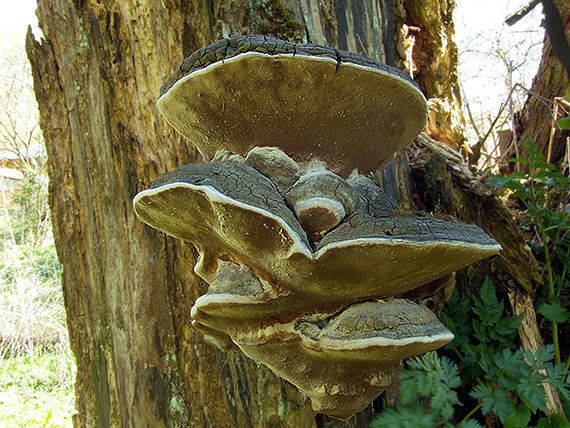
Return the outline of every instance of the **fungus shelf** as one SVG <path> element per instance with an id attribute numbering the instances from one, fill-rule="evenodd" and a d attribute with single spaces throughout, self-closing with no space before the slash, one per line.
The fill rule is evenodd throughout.
<path id="1" fill-rule="evenodd" d="M 194 325 L 223 349 L 240 350 L 294 384 L 310 398 L 315 411 L 346 420 L 369 404 L 391 381 L 391 374 L 402 359 L 438 348 L 454 338 L 431 311 L 411 300 L 435 294 L 439 288 L 453 283 L 453 272 L 500 251 L 500 246 L 476 226 L 402 212 L 378 186 L 361 174 L 381 166 L 425 128 L 427 104 L 417 85 L 402 72 L 359 56 L 318 45 L 297 45 L 265 36 L 236 36 L 203 48 L 188 58 L 163 89 L 158 106 L 169 122 L 211 161 L 183 166 L 159 176 L 151 186 L 134 197 L 134 208 L 141 221 L 169 235 L 194 243 L 200 256 L 194 269 L 210 286 L 207 292 L 196 300 L 191 312 Z"/>

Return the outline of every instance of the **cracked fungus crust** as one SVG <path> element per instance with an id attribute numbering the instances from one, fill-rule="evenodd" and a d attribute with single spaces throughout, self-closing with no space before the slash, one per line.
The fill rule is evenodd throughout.
<path id="1" fill-rule="evenodd" d="M 404 358 L 438 348 L 452 339 L 452 335 L 429 310 L 414 303 L 394 296 L 420 295 L 427 290 L 432 293 L 451 280 L 453 271 L 497 252 L 501 247 L 476 226 L 446 221 L 426 216 L 399 216 L 395 205 L 384 192 L 363 176 L 354 176 L 346 180 L 318 166 L 299 166 L 278 149 L 256 150 L 254 156 L 245 158 L 223 155 L 208 164 L 187 165 L 159 177 L 150 189 L 137 194 L 134 204 L 138 216 L 148 224 L 173 236 L 190 241 L 198 248 L 200 256 L 195 271 L 211 285 L 207 293 L 197 299 L 192 310 L 193 325 L 224 349 L 238 349 L 294 384 L 311 399 L 314 410 L 345 420 L 363 408 L 390 383 L 393 368 Z M 317 236 L 299 221 L 300 212 L 293 209 L 299 201 L 320 199 L 324 209 L 340 205 L 337 225 Z"/>
<path id="2" fill-rule="evenodd" d="M 417 86 L 405 73 L 361 56 L 318 45 L 301 45 L 285 42 L 266 36 L 236 36 L 216 43 L 196 52 L 185 61 L 164 87 L 158 105 L 161 112 L 172 126 L 181 134 L 195 144 L 207 160 L 218 150 L 225 149 L 242 156 L 257 146 L 278 146 L 297 161 L 306 161 L 317 158 L 338 174 L 346 177 L 355 168 L 362 172 L 372 171 L 389 162 L 394 153 L 406 145 L 425 128 L 427 117 L 427 106 L 424 96 Z"/>

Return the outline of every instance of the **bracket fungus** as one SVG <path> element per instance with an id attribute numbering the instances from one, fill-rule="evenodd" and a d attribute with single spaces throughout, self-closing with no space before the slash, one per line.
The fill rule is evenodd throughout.
<path id="1" fill-rule="evenodd" d="M 141 221 L 167 234 L 193 243 L 199 255 L 194 271 L 209 284 L 208 291 L 197 299 L 192 308 L 193 325 L 223 349 L 239 349 L 296 386 L 310 398 L 314 410 L 344 420 L 361 410 L 391 382 L 391 373 L 403 358 L 434 350 L 454 338 L 428 309 L 410 300 L 435 293 L 459 269 L 498 252 L 501 247 L 478 227 L 420 215 L 402 215 L 395 204 L 376 184 L 356 171 L 367 172 L 385 164 L 395 151 L 407 144 L 425 127 L 426 102 L 416 85 L 401 72 L 359 56 L 316 45 L 298 45 L 263 36 L 239 36 L 217 42 L 191 55 L 166 85 L 158 105 L 168 121 L 212 160 L 206 163 L 185 165 L 158 177 L 150 188 L 139 193 L 134 200 L 134 208 Z"/>
<path id="2" fill-rule="evenodd" d="M 376 62 L 362 56 L 314 44 L 301 45 L 265 36 L 238 36 L 221 40 L 197 51 L 186 59 L 162 89 L 158 104 L 159 110 L 177 131 L 196 145 L 207 161 L 217 150 L 224 149 L 236 154 L 246 155 L 255 146 L 277 146 L 297 161 L 307 161 L 316 157 L 334 172 L 346 177 L 355 168 L 364 173 L 375 170 L 389 162 L 394 153 L 405 146 L 424 129 L 427 119 L 427 108 L 425 98 L 416 83 L 400 70 Z"/>

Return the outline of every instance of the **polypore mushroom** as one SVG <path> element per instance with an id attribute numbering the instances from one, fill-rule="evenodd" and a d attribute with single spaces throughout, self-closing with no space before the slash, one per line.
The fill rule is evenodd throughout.
<path id="1" fill-rule="evenodd" d="M 230 260 L 247 266 L 257 277 L 287 290 L 293 302 L 286 302 L 298 308 L 302 305 L 341 306 L 349 302 L 372 298 L 382 298 L 397 295 L 453 272 L 471 263 L 496 253 L 501 247 L 476 226 L 446 221 L 430 217 L 371 216 L 367 212 L 368 206 L 361 207 L 323 237 L 314 251 L 297 219 L 269 179 L 247 165 L 229 162 L 215 162 L 208 164 L 192 164 L 178 169 L 159 178 L 151 188 L 138 194 L 135 199 L 135 210 L 141 219 L 152 226 L 173 236 L 193 242 L 198 247 L 201 254 L 196 270 L 205 280 L 211 280 L 217 273 L 217 260 Z M 381 205 L 379 197 L 375 195 L 374 204 Z M 366 195 L 359 194 L 362 206 Z"/>
<path id="2" fill-rule="evenodd" d="M 134 206 L 139 218 L 158 229 L 195 244 L 200 255 L 195 271 L 211 284 L 208 292 L 197 300 L 192 310 L 193 324 L 225 349 L 238 347 L 251 357 L 265 364 L 309 394 L 315 409 L 339 418 L 345 418 L 359 410 L 385 387 L 392 366 L 408 355 L 408 351 L 392 355 L 392 351 L 410 349 L 404 342 L 426 342 L 431 350 L 443 344 L 441 337 L 436 340 L 423 330 L 411 339 L 398 339 L 386 348 L 386 339 L 378 332 L 364 338 L 362 331 L 340 340 L 335 336 L 346 324 L 333 323 L 316 336 L 307 335 L 326 320 L 344 320 L 358 308 L 367 307 L 364 324 L 379 331 L 377 317 L 383 316 L 385 306 L 376 304 L 376 316 L 369 305 L 356 302 L 399 295 L 445 276 L 470 263 L 497 252 L 500 247 L 477 227 L 426 217 L 394 217 L 392 202 L 367 179 L 353 177 L 348 182 L 337 176 L 325 176 L 340 188 L 351 189 L 342 192 L 349 214 L 338 226 L 325 234 L 315 250 L 276 185 L 265 175 L 245 163 L 242 157 L 208 163 L 187 165 L 157 178 L 153 186 L 135 197 Z M 302 188 L 311 188 L 310 174 L 298 185 Z M 381 360 L 381 355 L 391 355 L 389 360 Z M 313 327 L 307 327 L 311 320 L 316 320 Z M 342 310 L 352 303 L 347 313 Z M 405 318 L 414 312 L 399 315 Z M 419 354 L 425 348 L 415 348 Z"/>
<path id="3" fill-rule="evenodd" d="M 301 317 L 291 323 L 283 325 L 272 325 L 264 329 L 234 332 L 232 338 L 246 355 L 269 366 L 277 374 L 293 383 L 311 399 L 314 410 L 339 419 L 347 419 L 362 409 L 391 383 L 391 372 L 405 358 L 439 348 L 453 339 L 453 335 L 440 323 L 431 311 L 408 300 L 394 299 L 388 301 L 357 303 L 334 315 L 316 314 Z"/>
<path id="4" fill-rule="evenodd" d="M 197 271 L 206 281 L 216 269 L 215 259 L 239 260 L 263 267 L 271 265 L 274 259 L 286 258 L 293 253 L 305 254 L 310 257 L 309 245 L 304 232 L 272 182 L 253 168 L 241 163 L 223 161 L 204 164 L 190 164 L 160 176 L 148 190 L 139 193 L 134 200 L 135 212 L 144 222 L 175 237 L 193 242 L 199 249 L 203 249 Z"/>
<path id="5" fill-rule="evenodd" d="M 387 163 L 394 153 L 405 146 L 424 129 L 427 118 L 426 101 L 417 84 L 401 71 L 361 56 L 319 45 L 301 45 L 283 41 L 267 36 L 252 35 L 233 37 L 221 40 L 196 52 L 187 58 L 163 88 L 158 107 L 169 123 L 186 138 L 194 143 L 207 161 L 218 149 L 226 149 L 234 153 L 244 155 L 256 146 L 278 146 L 297 161 L 305 161 L 316 158 L 325 163 L 329 169 L 345 177 L 355 168 L 362 172 L 373 171 Z"/>
<path id="6" fill-rule="evenodd" d="M 191 55 L 164 87 L 158 108 L 180 133 L 194 142 L 209 163 L 184 166 L 158 177 L 151 187 L 134 198 L 134 210 L 144 222 L 170 235 L 194 243 L 199 255 L 194 271 L 210 284 L 207 293 L 199 297 L 192 308 L 193 325 L 224 349 L 239 349 L 297 386 L 310 397 L 315 410 L 344 420 L 364 407 L 390 382 L 392 370 L 403 358 L 437 348 L 453 338 L 430 311 L 400 297 L 423 296 L 450 282 L 454 271 L 497 252 L 501 247 L 478 227 L 421 216 L 402 215 L 384 192 L 360 174 L 344 179 L 354 168 L 364 172 L 379 168 L 423 129 L 426 119 L 426 102 L 417 85 L 400 71 L 356 55 L 317 45 L 298 45 L 263 36 L 239 36 L 217 42 Z"/>

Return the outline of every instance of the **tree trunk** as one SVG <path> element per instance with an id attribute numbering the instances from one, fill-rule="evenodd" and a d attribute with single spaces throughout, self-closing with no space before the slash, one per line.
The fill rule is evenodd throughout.
<path id="1" fill-rule="evenodd" d="M 535 142 L 540 150 L 548 157 L 550 162 L 558 165 L 563 161 L 568 145 L 567 140 L 570 135 L 570 131 L 557 129 L 554 124 L 555 97 L 564 97 L 569 87 L 569 83 L 566 71 L 554 53 L 549 38 L 545 35 L 542 59 L 539 69 L 530 89 L 530 93 L 523 108 L 516 116 L 516 132 L 518 141 L 529 139 Z M 570 34 L 570 4 L 565 1 L 555 1 L 562 18 L 566 34 Z M 563 109 L 560 109 L 559 119 L 563 117 Z M 563 107 L 568 111 L 568 105 Z"/>
<path id="2" fill-rule="evenodd" d="M 403 4 L 399 11 L 406 10 L 403 21 L 405 26 L 400 32 L 397 46 L 401 48 L 402 43 L 412 55 L 412 64 L 404 62 L 397 64 L 402 68 L 412 68 L 413 76 L 417 81 L 428 98 L 429 112 L 429 120 L 425 132 L 431 137 L 456 149 L 462 146 L 465 140 L 464 131 L 466 124 L 463 114 L 457 69 L 458 59 L 458 51 L 455 41 L 455 31 L 453 19 L 453 12 L 455 5 L 455 0 L 401 0 Z"/>
<path id="3" fill-rule="evenodd" d="M 156 105 L 160 87 L 189 53 L 222 37 L 239 33 L 262 32 L 295 41 L 314 42 L 362 53 L 381 61 L 395 61 L 394 34 L 400 34 L 403 22 L 391 28 L 388 10 L 393 1 L 313 0 L 220 1 L 151 1 L 39 0 L 38 15 L 45 39 L 38 43 L 30 32 L 27 42 L 49 159 L 50 199 L 58 255 L 64 267 L 63 283 L 71 345 L 77 359 L 77 411 L 74 427 L 164 427 L 185 426 L 208 427 L 366 427 L 374 412 L 371 406 L 346 423 L 313 414 L 309 403 L 292 385 L 238 353 L 226 353 L 204 343 L 201 335 L 191 327 L 190 309 L 197 297 L 205 292 L 205 284 L 192 272 L 197 256 L 192 245 L 167 237 L 140 222 L 133 213 L 132 198 L 158 175 L 199 158 L 193 144 L 177 135 L 159 114 Z M 384 173 L 385 183 L 393 183 L 402 205 L 411 207 L 416 190 L 406 152 L 398 155 L 391 172 Z M 414 23 L 427 29 L 441 19 L 445 37 L 452 47 L 451 9 L 441 14 L 441 0 L 422 1 L 421 6 L 438 12 L 427 21 L 415 14 Z M 457 65 L 454 51 L 442 51 L 438 62 L 448 65 L 440 83 L 428 62 L 422 70 L 431 76 L 424 81 L 429 95 L 435 86 L 447 90 L 446 81 Z M 516 279 L 532 288 L 532 275 Z M 479 215 L 468 220 L 484 222 Z"/>

